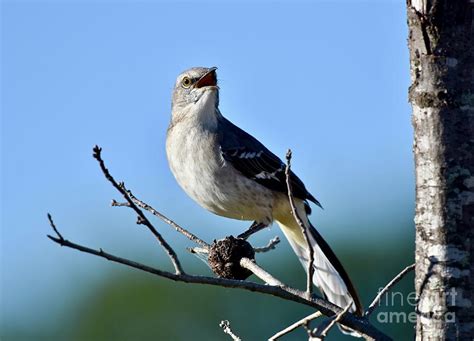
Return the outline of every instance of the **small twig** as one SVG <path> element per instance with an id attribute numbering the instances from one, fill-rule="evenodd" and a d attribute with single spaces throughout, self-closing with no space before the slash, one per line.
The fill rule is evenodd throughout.
<path id="1" fill-rule="evenodd" d="M 280 240 L 278 236 L 276 236 L 270 240 L 266 246 L 260 247 L 255 247 L 253 248 L 256 254 L 257 253 L 263 253 L 267 252 L 276 248 L 276 245 L 280 243 Z M 187 248 L 188 251 L 192 253 L 198 254 L 209 253 L 209 248 L 194 247 L 192 248 Z"/>
<path id="2" fill-rule="evenodd" d="M 270 240 L 266 246 L 260 247 L 254 247 L 254 251 L 257 253 L 262 253 L 267 252 L 276 248 L 276 245 L 280 243 L 280 240 L 278 236 L 276 236 Z"/>
<path id="3" fill-rule="evenodd" d="M 282 287 L 285 286 L 282 282 L 275 278 L 270 274 L 259 266 L 253 261 L 248 258 L 244 257 L 240 260 L 240 266 L 249 270 L 255 275 L 269 285 L 274 286 L 278 286 Z"/>
<path id="4" fill-rule="evenodd" d="M 187 247 L 186 250 L 197 257 L 200 260 L 212 271 L 213 271 L 211 266 L 210 266 L 208 257 L 209 253 L 209 250 L 204 248 L 198 247 L 190 248 L 192 247 Z"/>
<path id="5" fill-rule="evenodd" d="M 135 197 L 130 190 L 127 190 L 128 194 L 134 203 L 138 206 L 148 211 L 154 215 L 159 218 L 164 222 L 172 227 L 177 231 L 185 236 L 189 239 L 197 244 L 202 246 L 204 248 L 210 248 L 210 245 L 204 241 L 182 227 L 149 205 Z"/>
<path id="6" fill-rule="evenodd" d="M 322 340 L 327 336 L 327 334 L 334 325 L 341 320 L 343 316 L 347 313 L 351 306 L 352 306 L 353 302 L 350 302 L 342 311 L 333 318 L 332 318 L 330 322 L 324 329 L 320 334 L 319 332 L 317 336 L 316 334 L 316 338 Z"/>
<path id="7" fill-rule="evenodd" d="M 408 266 L 404 269 L 397 275 L 380 291 L 379 292 L 370 305 L 364 315 L 369 316 L 376 308 L 384 294 L 385 294 L 404 277 L 404 276 L 415 268 L 415 264 L 413 264 Z"/>
<path id="8" fill-rule="evenodd" d="M 316 312 L 310 315 L 309 315 L 280 331 L 271 337 L 270 336 L 269 341 L 273 341 L 291 332 L 301 326 L 305 326 L 306 325 L 311 321 L 321 316 L 322 316 L 322 312 L 317 311 Z"/>
<path id="9" fill-rule="evenodd" d="M 314 254 L 312 245 L 309 238 L 308 232 L 297 212 L 292 191 L 291 181 L 290 177 L 291 165 L 291 161 L 292 153 L 290 148 L 286 155 L 286 160 L 287 162 L 285 171 L 287 188 L 288 190 L 288 196 L 291 208 L 292 213 L 296 221 L 300 227 L 304 236 L 306 243 L 308 247 L 308 256 L 307 273 L 307 291 L 308 297 L 312 295 L 313 286 L 312 281 L 314 270 L 313 264 L 314 262 Z"/>
<path id="10" fill-rule="evenodd" d="M 162 246 L 165 250 L 169 257 L 175 269 L 176 273 L 182 273 L 183 269 L 175 252 L 172 248 L 155 228 L 140 209 L 135 204 L 131 198 L 123 182 L 117 183 L 106 167 L 104 162 L 101 156 L 102 149 L 96 145 L 93 149 L 93 157 L 97 160 L 102 171 L 107 180 L 119 191 L 130 206 L 137 214 L 139 218 L 138 221 L 142 224 L 148 227 L 148 228 L 157 239 Z"/>
<path id="11" fill-rule="evenodd" d="M 241 338 L 234 334 L 232 330 L 231 331 L 230 323 L 228 320 L 224 320 L 220 322 L 219 326 L 223 329 L 224 333 L 228 334 L 232 339 L 234 341 L 241 341 Z"/>
<path id="12" fill-rule="evenodd" d="M 186 249 L 191 253 L 196 254 L 209 254 L 209 249 L 205 248 L 195 247 L 192 248 L 190 247 Z"/>
<path id="13" fill-rule="evenodd" d="M 243 239 L 245 240 L 249 238 L 252 235 L 267 227 L 268 226 L 267 224 L 254 222 L 247 230 L 237 236 L 237 238 Z"/>
<path id="14" fill-rule="evenodd" d="M 255 261 L 250 260 L 249 258 L 243 257 L 240 261 L 240 266 L 249 270 L 255 275 L 269 285 L 276 286 L 285 286 L 282 282 L 275 278 L 261 267 L 257 265 Z M 188 248 L 188 251 L 194 254 L 200 255 L 209 253 L 209 250 L 207 249 L 195 247 L 196 248 Z"/>
<path id="15" fill-rule="evenodd" d="M 63 237 L 58 230 L 55 225 L 51 215 L 50 213 L 47 213 L 47 215 L 50 225 L 51 226 L 53 230 L 56 234 L 58 236 L 59 240 L 63 241 L 64 239 Z"/>
<path id="16" fill-rule="evenodd" d="M 130 204 L 127 202 L 117 202 L 117 201 L 113 199 L 111 202 L 111 206 L 114 207 L 130 207 Z"/>
<path id="17" fill-rule="evenodd" d="M 271 239 L 270 239 L 267 245 L 260 247 L 255 247 L 253 248 L 256 254 L 257 253 L 264 253 L 272 250 L 276 248 L 276 245 L 280 243 L 280 238 L 277 236 Z M 209 249 L 208 248 L 197 247 L 187 248 L 187 250 L 192 253 L 209 253 Z"/>

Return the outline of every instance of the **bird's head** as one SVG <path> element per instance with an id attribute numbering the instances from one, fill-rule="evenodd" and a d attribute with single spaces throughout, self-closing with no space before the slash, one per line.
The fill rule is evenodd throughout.
<path id="1" fill-rule="evenodd" d="M 212 109 L 218 106 L 218 91 L 216 71 L 216 67 L 207 68 L 203 67 L 195 67 L 185 71 L 178 76 L 176 82 L 173 92 L 172 103 L 172 107 L 173 115 L 177 114 L 182 115 L 190 111 Z"/>

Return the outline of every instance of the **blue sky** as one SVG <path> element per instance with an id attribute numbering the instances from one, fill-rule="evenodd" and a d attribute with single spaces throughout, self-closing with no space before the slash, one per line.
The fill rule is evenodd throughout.
<path id="1" fill-rule="evenodd" d="M 330 241 L 377 239 L 403 234 L 411 228 L 414 195 L 411 124 L 407 93 L 409 83 L 405 4 L 401 2 L 283 2 L 235 3 L 99 2 L 23 2 L 3 1 L 2 6 L 1 108 L 2 112 L 2 236 L 2 310 L 9 311 L 2 323 L 30 323 L 38 311 L 24 308 L 49 301 L 50 307 L 57 308 L 64 303 L 48 300 L 55 293 L 68 288 L 84 276 L 99 280 L 105 268 L 95 260 L 55 247 L 44 237 L 48 230 L 45 212 L 51 212 L 66 237 L 96 246 L 109 247 L 125 254 L 150 257 L 156 250 L 150 239 L 133 226 L 134 216 L 125 210 L 109 207 L 110 198 L 119 198 L 103 178 L 91 156 L 92 145 L 103 146 L 103 155 L 114 175 L 125 182 L 139 196 L 204 238 L 213 239 L 242 230 L 247 224 L 216 217 L 203 210 L 183 193 L 169 171 L 164 151 L 165 135 L 170 113 L 170 93 L 176 77 L 183 70 L 193 66 L 217 66 L 221 92 L 221 110 L 224 115 L 259 139 L 282 158 L 288 148 L 293 149 L 293 169 L 325 207 L 324 211 L 316 209 L 312 219 Z M 184 242 L 166 226 L 162 226 L 165 237 Z"/>

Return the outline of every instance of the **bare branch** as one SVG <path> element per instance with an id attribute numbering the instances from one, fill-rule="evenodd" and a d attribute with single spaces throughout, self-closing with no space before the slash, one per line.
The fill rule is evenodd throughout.
<path id="1" fill-rule="evenodd" d="M 287 152 L 286 157 L 287 162 L 285 171 L 287 188 L 288 190 L 288 196 L 293 216 L 300 227 L 304 236 L 305 241 L 308 247 L 308 253 L 307 276 L 307 292 L 308 296 L 312 296 L 313 288 L 312 280 L 314 272 L 314 266 L 313 268 L 314 258 L 314 254 L 312 245 L 309 238 L 308 232 L 298 214 L 295 206 L 290 177 L 291 165 L 291 161 L 292 153 L 290 148 Z"/>
<path id="2" fill-rule="evenodd" d="M 307 325 L 309 322 L 323 315 L 320 311 L 316 311 L 316 312 L 311 314 L 296 322 L 284 329 L 269 338 L 269 341 L 274 341 L 283 336 L 291 332 L 301 326 Z"/>
<path id="3" fill-rule="evenodd" d="M 270 285 L 279 286 L 285 286 L 282 282 L 275 278 L 270 274 L 262 268 L 256 264 L 256 262 L 248 258 L 244 257 L 240 259 L 239 265 L 244 268 L 250 271 L 255 275 L 266 283 Z M 191 253 L 196 254 L 200 256 L 205 254 L 209 254 L 209 250 L 202 248 L 194 247 L 196 248 L 187 248 Z"/>
<path id="4" fill-rule="evenodd" d="M 51 214 L 49 212 L 47 215 L 50 225 L 60 240 L 64 240 L 63 236 L 60 233 L 57 229 L 52 218 Z"/>
<path id="5" fill-rule="evenodd" d="M 170 219 L 165 216 L 149 205 L 138 199 L 132 194 L 130 190 L 127 190 L 128 194 L 134 203 L 138 206 L 148 211 L 172 227 L 177 231 L 185 236 L 190 240 L 203 247 L 209 249 L 210 245 L 204 241 L 182 227 Z"/>
<path id="6" fill-rule="evenodd" d="M 284 287 L 285 286 L 282 282 L 275 278 L 270 274 L 256 264 L 257 263 L 245 257 L 240 260 L 240 266 L 249 270 L 255 275 L 269 285 L 276 286 Z"/>
<path id="7" fill-rule="evenodd" d="M 130 206 L 137 214 L 139 218 L 138 222 L 148 227 L 148 228 L 157 239 L 162 246 L 165 250 L 169 257 L 174 267 L 177 274 L 184 272 L 175 252 L 172 248 L 155 228 L 140 209 L 137 207 L 131 198 L 123 182 L 119 184 L 115 180 L 106 167 L 104 162 L 101 156 L 102 149 L 96 145 L 93 149 L 93 157 L 97 160 L 102 171 L 107 180 L 120 192 L 126 201 Z"/>
<path id="8" fill-rule="evenodd" d="M 280 240 L 278 236 L 276 236 L 270 240 L 266 246 L 260 247 L 255 247 L 253 248 L 256 254 L 257 253 L 264 253 L 272 250 L 276 248 L 276 245 L 280 243 Z M 209 253 L 209 249 L 207 248 L 198 247 L 194 247 L 192 248 L 187 248 L 188 251 L 195 254 L 202 254 Z"/>
<path id="9" fill-rule="evenodd" d="M 82 245 L 71 242 L 61 237 L 51 219 L 50 224 L 59 237 L 47 236 L 53 241 L 62 246 L 65 246 L 86 253 L 101 257 L 113 262 L 121 264 L 175 281 L 188 283 L 203 284 L 231 288 L 237 288 L 260 293 L 270 295 L 312 307 L 320 311 L 327 316 L 331 316 L 340 313 L 341 308 L 315 295 L 308 297 L 307 293 L 284 285 L 278 286 L 268 285 L 247 281 L 191 275 L 184 273 L 173 273 L 155 268 L 130 260 L 113 255 L 102 250 L 93 249 Z M 379 340 L 392 340 L 388 336 L 381 332 L 367 321 L 365 318 L 357 317 L 352 314 L 347 314 L 342 317 L 340 323 L 361 333 L 362 335 Z"/>
<path id="10" fill-rule="evenodd" d="M 376 308 L 384 294 L 385 294 L 395 285 L 407 274 L 413 270 L 414 270 L 415 266 L 415 264 L 413 264 L 408 266 L 404 269 L 397 275 L 380 291 L 379 292 L 370 305 L 364 315 L 366 316 L 370 316 L 370 315 Z"/>
<path id="11" fill-rule="evenodd" d="M 257 253 L 262 253 L 267 252 L 276 248 L 276 245 L 280 243 L 280 240 L 278 236 L 277 236 L 272 239 L 271 239 L 267 245 L 262 247 L 255 247 L 254 250 Z"/>
<path id="12" fill-rule="evenodd" d="M 327 335 L 327 334 L 334 325 L 341 320 L 343 316 L 347 313 L 351 306 L 352 306 L 353 302 L 350 302 L 341 312 L 332 318 L 331 319 L 328 325 L 317 335 L 314 337 L 317 339 L 323 340 Z"/>
<path id="13" fill-rule="evenodd" d="M 219 326 L 223 329 L 224 333 L 228 334 L 232 339 L 234 341 L 241 341 L 241 340 L 238 336 L 234 334 L 232 330 L 231 331 L 230 323 L 228 320 L 224 320 L 220 322 Z"/>
<path id="14" fill-rule="evenodd" d="M 127 202 L 117 202 L 117 201 L 113 199 L 111 202 L 111 206 L 114 207 L 130 207 L 130 204 Z"/>
<path id="15" fill-rule="evenodd" d="M 252 235 L 269 226 L 267 224 L 254 222 L 247 230 L 237 236 L 237 238 L 244 239 L 246 240 L 247 239 Z"/>
<path id="16" fill-rule="evenodd" d="M 194 247 L 192 248 L 187 248 L 187 249 L 190 253 L 197 254 L 209 254 L 209 249 L 205 248 L 198 247 Z"/>

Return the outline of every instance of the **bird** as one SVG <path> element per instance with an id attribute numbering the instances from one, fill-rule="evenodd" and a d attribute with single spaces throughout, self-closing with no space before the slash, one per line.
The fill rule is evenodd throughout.
<path id="1" fill-rule="evenodd" d="M 167 130 L 166 145 L 166 154 L 171 171 L 178 183 L 187 194 L 202 207 L 217 215 L 229 218 L 253 222 L 249 230 L 254 231 L 270 225 L 274 222 L 278 224 L 305 269 L 309 266 L 308 245 L 301 229 L 293 216 L 288 196 L 285 171 L 286 164 L 254 137 L 234 124 L 222 115 L 219 109 L 219 89 L 217 78 L 216 67 L 193 67 L 183 72 L 178 76 L 173 89 L 171 111 L 171 119 Z M 319 201 L 306 189 L 304 184 L 296 174 L 290 171 L 289 178 L 292 188 L 296 212 L 301 219 L 306 230 L 314 253 L 314 271 L 312 282 L 327 300 L 343 309 L 351 304 L 350 311 L 362 317 L 363 308 L 356 290 L 344 268 L 326 241 L 311 223 L 308 217 L 311 212 L 309 201 L 320 207 Z"/>

